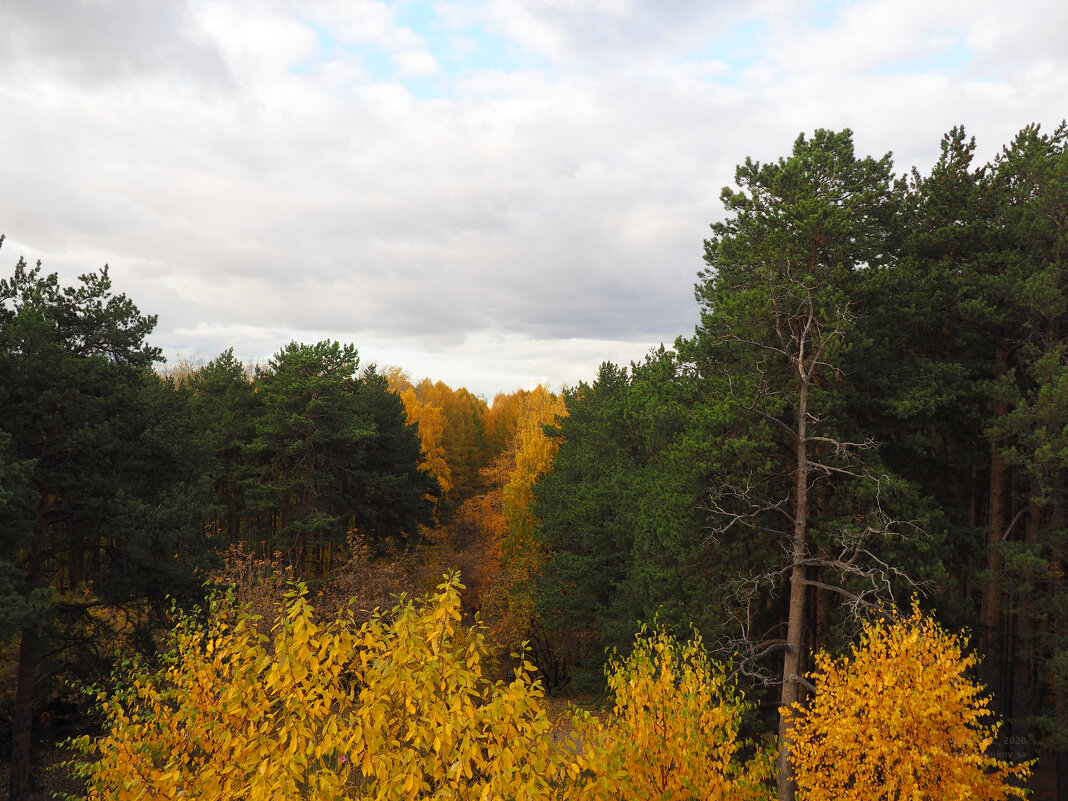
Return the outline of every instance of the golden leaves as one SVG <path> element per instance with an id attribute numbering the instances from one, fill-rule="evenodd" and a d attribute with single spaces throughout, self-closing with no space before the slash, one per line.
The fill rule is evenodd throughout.
<path id="1" fill-rule="evenodd" d="M 278 608 L 269 642 L 264 642 L 241 614 L 219 605 L 205 630 L 186 620 L 179 623 L 169 664 L 159 673 L 136 672 L 129 689 L 107 700 L 110 731 L 94 743 L 82 745 L 100 758 L 84 766 L 91 801 L 170 798 L 315 799 L 513 798 L 544 799 L 562 797 L 553 782 L 571 756 L 556 749 L 530 664 L 522 663 L 509 683 L 489 681 L 481 670 L 486 651 L 482 629 L 460 627 L 460 580 L 454 575 L 420 603 L 405 601 L 387 614 L 378 613 L 358 628 L 347 614 L 323 625 L 316 622 L 301 586 L 290 592 Z"/>
<path id="2" fill-rule="evenodd" d="M 628 659 L 613 661 L 608 668 L 608 684 L 615 694 L 615 710 L 598 738 L 587 725 L 587 739 L 603 741 L 607 747 L 597 772 L 610 777 L 615 797 L 673 799 L 768 799 L 765 783 L 772 771 L 772 756 L 769 750 L 757 748 L 751 761 L 742 762 L 742 751 L 752 746 L 738 738 L 741 717 L 746 705 L 741 694 L 728 686 L 724 669 L 707 658 L 699 634 L 683 644 L 662 630 L 647 633 L 642 630 Z"/>
<path id="3" fill-rule="evenodd" d="M 1030 776 L 1030 763 L 1010 764 L 987 752 L 997 737 L 998 724 L 986 721 L 990 716 L 981 686 L 967 677 L 967 671 L 976 664 L 976 656 L 964 653 L 965 641 L 941 628 L 915 606 L 909 617 L 867 623 L 859 642 L 848 656 L 835 661 L 823 652 L 816 657 L 817 670 L 812 676 L 818 690 L 807 710 L 796 705 L 791 711 L 791 759 L 799 789 L 809 801 L 920 797 L 934 801 L 954 799 L 1000 799 L 1010 796 L 1024 797 L 1024 791 L 1009 782 Z"/>

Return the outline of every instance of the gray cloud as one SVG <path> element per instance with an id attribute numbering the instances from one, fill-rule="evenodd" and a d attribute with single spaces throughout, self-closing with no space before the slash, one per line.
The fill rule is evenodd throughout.
<path id="1" fill-rule="evenodd" d="M 350 338 L 375 359 L 462 384 L 465 368 L 488 393 L 547 380 L 571 382 L 592 374 L 601 358 L 639 359 L 648 347 L 690 331 L 698 315 L 692 292 L 709 222 L 721 215 L 718 193 L 747 154 L 765 161 L 784 155 L 797 133 L 819 127 L 853 127 L 862 153 L 894 151 L 899 171 L 934 160 L 942 132 L 964 122 L 989 157 L 1026 122 L 1058 123 L 1068 91 L 1068 60 L 1055 33 L 1068 25 L 1068 12 L 1023 0 L 1009 22 L 981 3 L 855 2 L 816 19 L 794 4 L 765 0 L 737 12 L 712 4 L 520 2 L 441 3 L 442 29 L 467 37 L 473 25 L 509 38 L 500 45 L 538 56 L 512 72 L 469 65 L 442 77 L 427 97 L 393 78 L 374 77 L 365 45 L 376 44 L 387 57 L 431 47 L 428 39 L 397 21 L 397 8 L 368 0 L 348 3 L 233 0 L 226 2 L 18 2 L 0 7 L 0 97 L 7 121 L 0 128 L 0 230 L 10 237 L 0 260 L 12 260 L 21 252 L 71 276 L 109 261 L 118 287 L 161 321 L 153 340 L 171 351 L 217 353 L 232 344 L 243 358 L 269 355 L 291 338 Z"/>
<path id="2" fill-rule="evenodd" d="M 211 82 L 226 82 L 227 72 L 218 52 L 199 32 L 191 17 L 188 3 L 183 0 L 9 0 L 0 6 L 0 65 L 6 67 L 9 75 L 18 66 L 28 73 L 59 73 L 65 80 L 86 84 L 164 73 Z"/>

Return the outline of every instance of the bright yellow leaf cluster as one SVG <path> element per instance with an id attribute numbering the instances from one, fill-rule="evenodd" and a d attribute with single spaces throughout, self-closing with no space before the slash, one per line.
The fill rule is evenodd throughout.
<path id="1" fill-rule="evenodd" d="M 498 634 L 504 645 L 510 648 L 530 635 L 536 622 L 534 582 L 545 560 L 545 552 L 534 536 L 536 520 L 533 510 L 533 488 L 538 479 L 550 469 L 559 447 L 559 440 L 545 435 L 544 426 L 553 424 L 567 413 L 563 397 L 549 392 L 544 386 L 539 385 L 521 398 L 513 441 L 503 458 L 510 469 L 500 471 L 501 510 L 504 526 L 498 551 L 500 556 L 500 572 L 497 581 L 490 587 L 483 606 L 498 623 Z"/>
<path id="2" fill-rule="evenodd" d="M 614 797 L 680 801 L 684 799 L 751 801 L 770 798 L 767 781 L 773 774 L 773 753 L 740 740 L 739 728 L 746 705 L 740 693 L 728 685 L 724 669 L 707 658 L 699 634 L 683 644 L 662 630 L 647 634 L 642 630 L 628 659 L 612 661 L 608 667 L 608 683 L 615 695 L 615 707 L 607 724 L 586 726 L 586 739 L 606 744 L 597 771 L 610 777 Z M 743 753 L 754 754 L 744 762 Z"/>
<path id="3" fill-rule="evenodd" d="M 553 394 L 539 384 L 535 389 L 522 398 L 514 437 L 511 449 L 514 456 L 514 466 L 503 488 L 503 508 L 513 535 L 520 534 L 529 537 L 535 523 L 532 511 L 533 487 L 539 477 L 550 469 L 559 447 L 559 440 L 546 435 L 543 428 L 547 424 L 554 424 L 558 419 L 568 414 L 563 396 Z"/>
<path id="4" fill-rule="evenodd" d="M 980 801 L 1026 795 L 1013 781 L 1028 778 L 1031 763 L 1011 764 L 989 753 L 997 737 L 998 725 L 986 722 L 991 715 L 982 687 L 967 676 L 977 657 L 965 654 L 962 638 L 948 633 L 914 607 L 910 616 L 889 622 L 869 622 L 850 654 L 836 661 L 823 652 L 816 657 L 815 694 L 807 710 L 796 705 L 792 711 L 791 757 L 801 798 L 807 801 L 871 801 L 875 799 L 924 799 L 928 801 Z"/>
<path id="5" fill-rule="evenodd" d="M 481 630 L 460 627 L 460 578 L 452 576 L 419 605 L 410 601 L 357 627 L 347 613 L 326 624 L 317 624 L 300 587 L 287 594 L 270 636 L 259 634 L 251 618 L 222 602 L 213 609 L 206 629 L 185 618 L 176 629 L 174 649 L 160 673 L 136 670 L 126 691 L 103 700 L 109 713 L 109 731 L 97 741 L 82 740 L 82 748 L 97 759 L 83 765 L 90 801 L 138 801 L 142 799 L 315 799 L 324 801 L 414 799 L 607 799 L 583 749 L 557 746 L 530 665 L 522 662 L 509 682 L 491 682 L 481 671 L 486 648 Z"/>

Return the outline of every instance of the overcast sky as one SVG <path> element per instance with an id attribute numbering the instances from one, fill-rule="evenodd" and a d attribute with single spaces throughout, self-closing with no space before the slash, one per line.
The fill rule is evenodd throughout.
<path id="1" fill-rule="evenodd" d="M 1053 128 L 1068 112 L 1068 3 L 1049 1 L 911 0 L 806 3 L 799 0 L 467 0 L 383 3 L 365 0 L 4 0 L 0 5 L 0 233 L 7 233 L 0 266 L 8 275 L 20 254 L 70 278 L 109 263 L 116 288 L 160 320 L 151 341 L 168 353 L 211 358 L 230 346 L 241 359 L 264 359 L 291 340 L 355 342 L 365 363 L 390 364 L 487 395 L 548 382 L 555 388 L 593 377 L 601 360 L 628 362 L 692 329 L 698 314 L 692 292 L 709 223 L 723 215 L 718 195 L 746 155 L 768 161 L 787 154 L 797 133 L 849 126 L 861 155 L 893 152 L 897 171 L 931 166 L 944 131 L 963 123 L 988 159 L 1027 122 Z"/>

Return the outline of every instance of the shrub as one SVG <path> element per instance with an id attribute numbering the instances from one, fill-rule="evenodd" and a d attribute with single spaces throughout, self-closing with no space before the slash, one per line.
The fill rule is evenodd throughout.
<path id="1" fill-rule="evenodd" d="M 413 799 L 418 797 L 548 799 L 560 784 L 572 796 L 584 787 L 581 756 L 557 753 L 530 664 L 522 662 L 511 681 L 493 683 L 483 676 L 481 666 L 486 650 L 481 630 L 460 628 L 460 580 L 454 575 L 421 603 L 403 602 L 387 616 L 379 614 L 357 627 L 348 612 L 327 623 L 317 623 L 301 586 L 289 590 L 269 636 L 258 632 L 253 617 L 217 597 L 205 627 L 180 617 L 164 669 L 156 672 L 133 666 L 125 691 L 101 698 L 108 715 L 107 733 L 97 741 L 81 740 L 82 749 L 97 759 L 82 764 L 90 801 L 169 798 L 316 799 Z"/>
<path id="2" fill-rule="evenodd" d="M 724 668 L 708 659 L 698 634 L 683 644 L 662 630 L 649 633 L 642 629 L 628 658 L 612 660 L 606 668 L 608 683 L 615 696 L 615 705 L 600 738 L 607 748 L 599 769 L 610 777 L 615 797 L 670 800 L 683 799 L 768 799 L 766 782 L 773 774 L 773 755 L 739 739 L 739 728 L 746 705 L 740 692 L 731 688 Z M 748 761 L 742 760 L 748 751 L 754 754 Z M 586 735 L 593 742 L 595 735 Z"/>
<path id="3" fill-rule="evenodd" d="M 909 617 L 867 623 L 858 642 L 845 657 L 835 660 L 823 652 L 816 657 L 817 671 L 811 675 L 817 690 L 807 710 L 797 705 L 792 709 L 791 758 L 800 795 L 808 801 L 922 798 L 931 801 L 1003 799 L 1009 796 L 1025 797 L 1025 792 L 1011 783 L 1029 776 L 1031 763 L 1010 764 L 989 753 L 998 733 L 981 686 L 967 676 L 978 658 L 964 653 L 965 640 L 947 632 L 915 607 Z"/>

